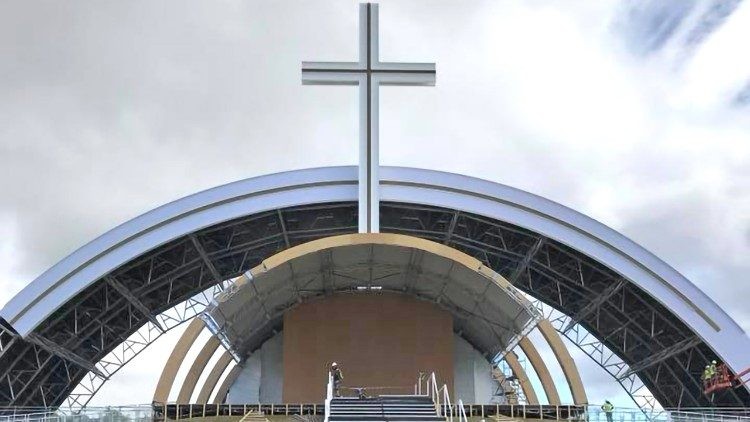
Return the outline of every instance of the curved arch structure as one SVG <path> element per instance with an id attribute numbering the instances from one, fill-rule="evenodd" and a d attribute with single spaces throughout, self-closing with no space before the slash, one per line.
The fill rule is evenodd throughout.
<path id="1" fill-rule="evenodd" d="M 549 370 L 535 346 L 528 337 L 524 337 L 519 343 L 519 345 L 531 364 L 541 383 L 546 397 L 549 404 L 556 405 L 562 404 L 556 387 Z"/>
<path id="2" fill-rule="evenodd" d="M 58 404 L 87 373 L 105 377 L 109 374 L 99 361 L 129 335 L 159 314 L 212 285 L 241 274 L 275 252 L 312 239 L 356 231 L 357 168 L 335 167 L 281 173 L 228 184 L 167 204 L 115 228 L 62 260 L 26 287 L 2 309 L 0 403 L 15 405 Z M 678 272 L 630 240 L 594 220 L 558 204 L 507 186 L 459 175 L 417 169 L 381 167 L 381 231 L 408 234 L 442 242 L 476 257 L 516 286 L 570 317 L 572 322 L 585 328 L 628 364 L 617 377 L 639 377 L 664 407 L 750 405 L 750 395 L 746 389 L 734 390 L 715 398 L 714 404 L 702 396 L 698 378 L 705 362 L 716 357 L 736 371 L 750 366 L 750 339 L 727 314 Z"/>
<path id="3" fill-rule="evenodd" d="M 568 350 L 557 333 L 548 320 L 542 318 L 537 325 L 537 327 L 547 342 L 563 372 L 565 378 L 570 389 L 574 404 L 588 404 L 588 400 L 583 383 L 576 365 Z"/>
<path id="4" fill-rule="evenodd" d="M 511 350 L 518 341 L 539 376 L 550 404 L 561 404 L 557 389 L 543 360 L 530 340 L 523 335 L 537 324 L 538 316 L 526 298 L 521 295 L 501 276 L 485 266 L 478 260 L 443 244 L 405 235 L 372 233 L 333 236 L 304 243 L 273 255 L 235 280 L 234 286 L 218 296 L 200 318 L 209 321 L 207 328 L 221 332 L 220 338 L 239 356 L 246 356 L 259 348 L 263 342 L 283 328 L 278 317 L 269 317 L 263 311 L 270 308 L 279 316 L 306 299 L 343 292 L 352 293 L 352 281 L 362 277 L 357 272 L 369 266 L 369 278 L 378 280 L 381 291 L 410 295 L 439 304 L 441 298 L 454 305 L 445 309 L 452 314 L 459 312 L 453 329 L 486 357 L 495 357 L 498 332 L 487 329 L 485 320 L 467 323 L 469 312 L 480 308 L 486 317 L 488 311 L 500 326 L 516 327 L 501 350 Z M 210 350 L 211 355 L 218 345 L 218 337 L 212 337 L 202 347 L 190 368 L 177 396 L 177 403 L 188 403 L 197 381 L 204 372 L 208 374 L 196 403 L 206 403 L 218 380 L 228 364 L 232 354 L 227 350 L 211 370 L 205 366 L 210 356 L 203 351 Z M 179 340 L 165 366 L 153 401 L 167 402 L 162 384 L 171 386 L 179 366 L 197 338 L 193 322 Z M 533 405 L 536 396 L 524 372 L 517 375 Z M 301 294 L 295 286 L 301 280 L 305 280 L 305 292 Z M 475 291 L 482 297 L 482 307 L 472 296 Z M 431 292 L 445 292 L 446 296 L 433 297 Z M 577 370 L 571 377 L 581 382 Z M 566 350 L 555 351 L 555 355 L 564 354 Z M 491 311 L 493 304 L 499 305 L 495 311 Z M 347 268 L 356 269 L 349 275 Z M 461 306 L 469 307 L 460 313 Z"/>
<path id="5" fill-rule="evenodd" d="M 377 280 L 380 292 L 409 296 L 433 303 L 453 316 L 453 328 L 488 360 L 515 346 L 521 337 L 533 329 L 540 315 L 531 302 L 506 280 L 474 258 L 451 247 L 421 238 L 396 234 L 374 233 L 359 233 L 326 237 L 292 247 L 270 257 L 235 281 L 234 287 L 218 295 L 214 303 L 201 316 L 208 326 L 236 356 L 245 356 L 256 349 L 282 327 L 285 313 L 305 300 L 340 293 L 350 293 L 356 290 L 363 279 Z M 361 272 L 367 267 L 366 275 Z"/>

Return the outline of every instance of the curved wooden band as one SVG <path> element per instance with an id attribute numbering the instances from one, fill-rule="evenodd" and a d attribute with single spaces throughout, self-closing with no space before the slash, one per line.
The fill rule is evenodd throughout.
<path id="1" fill-rule="evenodd" d="M 549 404 L 554 405 L 559 405 L 561 404 L 559 395 L 549 370 L 535 346 L 528 337 L 524 337 L 520 340 L 519 345 L 530 362 L 533 368 L 540 380 Z"/>
<path id="2" fill-rule="evenodd" d="M 197 398 L 197 403 L 202 404 L 207 404 L 210 398 L 211 393 L 214 390 L 219 379 L 226 369 L 232 360 L 231 354 L 227 351 L 225 351 L 216 363 L 209 374 L 202 387 Z"/>
<path id="3" fill-rule="evenodd" d="M 508 364 L 521 385 L 521 388 L 526 398 L 527 404 L 532 405 L 538 405 L 539 403 L 536 393 L 527 376 L 514 351 L 509 351 L 504 358 Z"/>
<path id="4" fill-rule="evenodd" d="M 538 323 L 537 327 L 550 346 L 555 356 L 563 371 L 572 394 L 574 404 L 579 405 L 587 405 L 588 401 L 584 386 L 577 367 L 568 350 L 557 332 L 548 320 L 543 320 Z"/>
<path id="5" fill-rule="evenodd" d="M 178 371 L 185 357 L 198 336 L 205 326 L 202 320 L 198 318 L 194 318 L 189 324 L 185 331 L 175 346 L 163 369 L 157 384 L 154 394 L 153 401 L 159 403 L 166 403 Z"/>
<path id="6" fill-rule="evenodd" d="M 197 383 L 206 366 L 218 347 L 220 343 L 217 337 L 211 336 L 204 345 L 191 366 L 188 372 L 180 390 L 177 399 L 177 404 L 186 404 L 191 402 L 191 398 Z"/>

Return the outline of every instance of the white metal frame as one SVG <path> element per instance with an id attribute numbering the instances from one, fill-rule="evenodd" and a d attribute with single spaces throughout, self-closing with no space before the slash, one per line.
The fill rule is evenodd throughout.
<path id="1" fill-rule="evenodd" d="M 750 337 L 715 303 L 682 275 L 652 254 L 617 232 L 573 210 L 535 195 L 489 181 L 436 171 L 393 167 L 381 167 L 381 200 L 447 207 L 498 219 L 532 230 L 570 246 L 615 270 L 670 309 L 712 348 L 732 370 L 738 371 L 750 366 Z M 357 168 L 352 166 L 299 170 L 244 180 L 201 192 L 160 207 L 111 230 L 65 258 L 27 286 L 6 305 L 0 313 L 21 335 L 26 336 L 48 316 L 78 293 L 114 269 L 145 252 L 174 239 L 205 227 L 245 215 L 282 207 L 314 203 L 357 200 Z"/>

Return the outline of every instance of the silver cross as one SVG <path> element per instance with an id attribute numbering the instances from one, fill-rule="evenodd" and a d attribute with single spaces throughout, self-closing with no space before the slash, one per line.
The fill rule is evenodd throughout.
<path id="1" fill-rule="evenodd" d="M 358 85 L 359 92 L 359 232 L 379 232 L 379 181 L 378 166 L 379 162 L 378 145 L 378 98 L 380 85 L 393 85 L 434 86 L 436 74 L 434 63 L 401 63 L 379 62 L 378 25 L 378 4 L 362 3 L 359 12 L 359 62 L 302 62 L 302 83 L 306 85 Z"/>

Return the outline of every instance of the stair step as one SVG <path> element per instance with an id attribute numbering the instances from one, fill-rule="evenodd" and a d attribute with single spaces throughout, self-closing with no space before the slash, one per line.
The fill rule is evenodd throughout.
<path id="1" fill-rule="evenodd" d="M 430 414 L 416 414 L 394 413 L 341 413 L 339 414 L 331 413 L 330 416 L 339 418 L 364 416 L 371 417 L 387 417 L 391 418 L 396 417 L 413 418 L 434 417 L 438 416 L 434 413 Z"/>
<path id="2" fill-rule="evenodd" d="M 387 418 L 372 419 L 368 418 L 366 419 L 358 418 L 347 418 L 345 419 L 334 419 L 338 422 L 415 422 L 411 419 Z M 420 421 L 421 422 L 444 422 L 447 420 L 442 417 L 437 417 L 433 419 Z M 333 418 L 329 420 L 334 420 Z"/>
<path id="3" fill-rule="evenodd" d="M 334 407 L 341 407 L 364 408 L 403 408 L 414 409 L 429 408 L 433 408 L 436 406 L 433 404 L 367 404 L 345 403 L 332 403 L 331 406 Z"/>
<path id="4" fill-rule="evenodd" d="M 347 398 L 341 399 L 337 398 L 337 399 L 330 400 L 332 404 L 382 404 L 386 405 L 399 404 L 419 405 L 434 404 L 431 400 L 383 400 L 376 398 L 367 398 L 363 399 L 353 398 Z"/>
<path id="5" fill-rule="evenodd" d="M 383 413 L 390 414 L 416 414 L 420 415 L 425 414 L 436 414 L 436 411 L 433 409 L 422 411 L 400 410 L 383 410 L 379 409 L 365 410 L 336 409 L 332 409 L 330 414 L 379 414 Z"/>
<path id="6" fill-rule="evenodd" d="M 384 411 L 382 410 L 391 411 L 431 411 L 433 412 L 437 409 L 433 406 L 429 406 L 417 408 L 411 407 L 388 407 L 374 406 L 368 407 L 346 406 L 331 406 L 330 409 L 333 410 L 363 411 Z"/>
<path id="7" fill-rule="evenodd" d="M 366 421 L 378 421 L 387 420 L 392 421 L 397 420 L 413 422 L 418 421 L 444 421 L 445 417 L 431 416 L 417 416 L 411 417 L 402 415 L 391 417 L 381 415 L 375 416 L 352 415 L 350 416 L 337 416 L 331 415 L 329 418 L 330 421 L 349 421 L 353 420 Z"/>
<path id="8" fill-rule="evenodd" d="M 445 422 L 446 418 L 436 414 L 435 405 L 431 398 L 427 396 L 401 395 L 388 395 L 368 398 L 348 397 L 333 398 L 330 403 L 330 422 Z"/>
<path id="9" fill-rule="evenodd" d="M 336 403 L 332 402 L 331 406 L 357 407 L 392 407 L 415 408 L 422 408 L 433 407 L 436 406 L 432 403 L 421 403 L 417 404 L 401 403 L 402 404 L 394 403 Z"/>
<path id="10" fill-rule="evenodd" d="M 436 412 L 435 408 L 417 409 L 387 409 L 374 408 L 368 409 L 346 408 L 332 408 L 329 410 L 333 413 L 337 412 L 352 413 L 362 412 L 365 413 L 370 413 L 375 412 L 380 413 L 385 412 L 394 413 L 434 413 Z"/>

